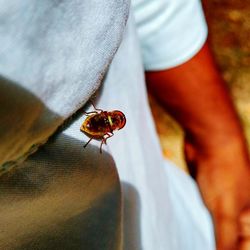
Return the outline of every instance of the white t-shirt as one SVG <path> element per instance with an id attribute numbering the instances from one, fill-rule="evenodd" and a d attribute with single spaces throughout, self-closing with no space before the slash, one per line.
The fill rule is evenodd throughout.
<path id="1" fill-rule="evenodd" d="M 198 0 L 132 0 L 132 5 L 133 9 L 143 57 L 144 66 L 146 70 L 157 70 L 170 68 L 183 63 L 195 55 L 205 42 L 207 35 L 207 28 L 200 1 Z"/>
<path id="2" fill-rule="evenodd" d="M 203 203 L 195 182 L 186 174 L 164 159 L 161 150 L 147 98 L 142 62 L 139 51 L 140 50 L 132 18 L 128 22 L 128 29 L 124 36 L 124 40 L 113 60 L 99 96 L 95 102 L 96 106 L 105 110 L 121 110 L 126 115 L 127 123 L 123 129 L 115 132 L 113 137 L 107 141 L 107 145 L 102 148 L 113 156 L 118 170 L 122 186 L 124 210 L 124 250 L 215 250 L 211 218 Z M 147 69 L 155 69 L 171 67 L 190 58 L 198 51 L 205 41 L 207 32 L 199 2 L 191 0 L 186 4 L 184 0 L 159 0 L 155 1 L 135 0 L 133 4 L 142 48 L 144 64 Z M 82 123 L 82 117 L 66 132 L 70 136 L 74 135 Z M 174 38 L 176 34 L 175 30 L 182 29 L 181 23 L 185 23 L 189 29 L 189 33 L 185 30 Z M 173 11 L 178 9 L 183 16 L 182 21 L 178 21 Z M 76 137 L 88 141 L 87 137 L 77 132 Z M 94 140 L 90 142 L 99 148 L 100 142 Z M 173 34 L 167 28 L 168 21 Z M 157 12 L 162 17 L 157 19 Z M 94 110 L 91 106 L 88 111 Z M 190 23 L 186 23 L 189 19 Z"/>
<path id="3" fill-rule="evenodd" d="M 124 250 L 214 250 L 213 232 L 209 215 L 203 204 L 194 181 L 187 175 L 176 168 L 169 162 L 164 160 L 148 103 L 141 58 L 132 18 L 128 22 L 128 28 L 123 41 L 112 62 L 107 76 L 100 91 L 100 95 L 95 102 L 97 107 L 106 110 L 118 109 L 125 113 L 127 120 L 126 126 L 112 137 L 103 148 L 111 154 L 114 159 L 121 181 L 124 205 Z M 33 95 L 37 98 L 37 107 L 45 112 L 49 109 L 46 123 L 51 124 L 50 119 L 58 114 L 65 117 L 74 112 L 94 90 L 86 87 L 98 82 L 94 76 L 103 68 L 108 59 L 105 55 L 110 55 L 114 49 L 106 38 L 117 37 L 111 41 L 117 45 L 123 18 L 118 18 L 121 13 L 126 14 L 123 8 L 127 1 L 117 1 L 119 6 L 102 5 L 103 9 L 95 8 L 86 8 L 85 3 L 81 4 L 75 2 L 75 10 L 82 10 L 72 12 L 71 4 L 64 6 L 70 12 L 66 15 L 63 9 L 56 6 L 51 15 L 41 27 L 47 27 L 47 21 L 54 21 L 51 32 L 40 33 L 51 42 L 44 42 L 43 37 L 39 37 L 42 41 L 37 50 L 24 50 L 22 46 L 27 44 L 22 41 L 30 41 L 30 32 L 39 26 L 31 26 L 26 37 L 23 32 L 27 26 L 27 18 L 20 26 L 21 41 L 13 47 L 13 38 L 17 36 L 11 36 L 11 42 L 2 48 L 12 50 L 16 53 L 5 53 L 11 56 L 7 64 L 8 71 L 3 76 L 9 76 L 12 81 L 23 84 L 32 94 L 31 102 L 26 101 L 33 104 Z M 146 69 L 157 69 L 171 67 L 188 59 L 199 50 L 205 40 L 206 28 L 200 9 L 199 3 L 194 0 L 160 0 L 142 1 L 137 0 L 133 2 L 144 61 Z M 76 167 L 75 159 L 69 157 L 73 149 L 72 144 L 72 139 L 80 140 L 83 144 L 90 139 L 79 130 L 85 117 L 73 117 L 71 124 L 60 133 L 61 139 L 53 149 L 57 156 L 54 160 L 57 169 L 64 160 L 70 169 Z M 79 165 L 87 169 L 92 166 L 92 159 L 81 147 L 77 153 L 85 154 Z M 110 26 L 105 17 L 110 15 L 109 8 L 120 13 L 113 12 L 113 18 L 116 25 Z M 46 50 L 41 54 L 40 45 L 49 45 L 52 41 L 56 41 L 53 46 L 44 46 L 54 50 L 46 55 Z M 91 26 L 83 26 L 73 25 L 81 20 L 85 24 L 86 17 L 91 17 Z M 50 155 L 41 151 L 42 157 L 38 159 L 42 166 Z M 98 155 L 99 168 L 106 168 L 104 157 Z M 98 209 L 94 206 L 88 208 L 87 212 L 98 213 Z M 78 205 L 70 208 L 77 212 L 73 216 L 85 211 L 79 210 Z M 104 230 L 99 234 L 95 232 L 97 236 L 96 241 L 108 232 Z M 23 87 L 17 89 L 15 93 L 21 93 L 27 89 Z M 91 143 L 99 147 L 100 141 L 92 140 Z M 97 38 L 96 31 L 99 27 L 102 35 Z M 60 214 L 59 219 L 64 218 L 64 213 L 56 209 Z M 104 223 L 96 218 L 93 224 Z M 29 134 L 34 135 L 36 130 L 29 129 Z M 77 191 L 74 184 L 70 179 L 70 186 Z M 101 18 L 92 18 L 97 12 Z M 48 58 L 55 58 L 52 64 L 50 59 L 48 65 Z M 40 18 L 36 18 L 37 24 L 41 23 Z M 41 7 L 41 13 L 48 13 Z M 29 59 L 30 64 L 26 62 L 26 54 Z M 94 45 L 104 42 L 101 47 Z M 43 116 L 39 115 L 34 120 L 38 120 Z M 34 15 L 32 7 L 29 15 Z M 43 84 L 36 79 L 44 79 Z M 102 199 L 99 207 L 106 201 Z M 33 179 L 40 175 L 31 175 Z M 51 208 L 45 203 L 44 208 Z M 71 197 L 71 193 L 67 192 L 67 196 Z M 100 188 L 97 181 L 96 189 Z M 28 42 L 28 48 L 33 48 Z M 74 53 L 64 53 L 72 50 Z M 109 242 L 114 242 L 114 236 Z M 34 168 L 38 162 L 34 161 Z M 110 190 L 111 197 L 114 190 Z M 72 214 L 69 213 L 71 223 Z M 82 199 L 86 198 L 83 192 Z M 85 36 L 87 42 L 83 43 Z M 25 60 L 24 66 L 20 65 Z M 65 39 L 61 39 L 61 33 Z M 58 42 L 61 46 L 58 50 Z M 47 184 L 47 178 L 43 178 Z M 121 222 L 118 217 L 117 223 Z M 46 108 L 42 109 L 44 103 Z"/>

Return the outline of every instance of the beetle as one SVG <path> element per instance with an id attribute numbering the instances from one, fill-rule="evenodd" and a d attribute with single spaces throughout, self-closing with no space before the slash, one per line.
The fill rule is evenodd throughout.
<path id="1" fill-rule="evenodd" d="M 95 110 L 90 112 L 85 112 L 86 118 L 82 124 L 79 130 L 86 134 L 90 138 L 88 142 L 84 145 L 84 149 L 88 144 L 93 139 L 101 140 L 100 149 L 100 153 L 102 153 L 102 145 L 106 143 L 108 138 L 112 137 L 114 135 L 113 131 L 122 129 L 125 126 L 126 122 L 126 118 L 123 112 L 119 111 L 120 110 L 109 111 L 105 111 L 101 109 L 96 108 L 92 102 L 92 104 Z"/>

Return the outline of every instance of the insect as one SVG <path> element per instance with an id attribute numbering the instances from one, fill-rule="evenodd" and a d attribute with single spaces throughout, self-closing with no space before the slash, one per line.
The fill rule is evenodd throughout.
<path id="1" fill-rule="evenodd" d="M 80 128 L 81 131 L 85 133 L 88 137 L 90 137 L 89 141 L 84 145 L 84 149 L 88 144 L 93 139 L 101 140 L 100 151 L 101 154 L 102 152 L 102 145 L 106 143 L 108 138 L 112 137 L 114 135 L 113 132 L 115 130 L 119 130 L 123 128 L 125 126 L 126 122 L 126 118 L 124 114 L 120 111 L 119 110 L 109 111 L 105 111 L 101 109 L 96 108 L 92 102 L 92 104 L 95 110 L 90 112 L 85 112 L 86 116 L 87 116 Z"/>

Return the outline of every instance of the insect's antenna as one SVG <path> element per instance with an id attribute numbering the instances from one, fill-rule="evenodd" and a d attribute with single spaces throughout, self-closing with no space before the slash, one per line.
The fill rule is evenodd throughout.
<path id="1" fill-rule="evenodd" d="M 88 139 L 90 140 L 82 147 L 86 148 L 86 147 L 90 142 L 93 138 Z"/>

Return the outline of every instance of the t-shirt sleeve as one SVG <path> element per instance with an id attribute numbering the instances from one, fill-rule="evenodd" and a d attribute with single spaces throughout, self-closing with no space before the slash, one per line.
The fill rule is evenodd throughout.
<path id="1" fill-rule="evenodd" d="M 141 47 L 145 70 L 159 70 L 168 69 L 179 65 L 189 60 L 199 51 L 206 41 L 207 35 L 207 27 L 200 0 L 132 0 L 132 4 Z"/>

